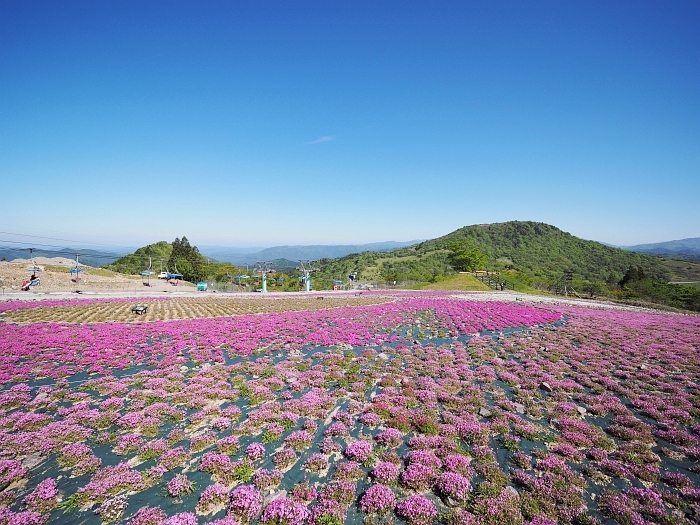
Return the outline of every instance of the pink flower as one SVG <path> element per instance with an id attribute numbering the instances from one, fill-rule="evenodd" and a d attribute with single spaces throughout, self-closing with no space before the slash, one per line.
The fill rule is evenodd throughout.
<path id="1" fill-rule="evenodd" d="M 345 452 L 345 456 L 352 460 L 362 463 L 368 460 L 372 452 L 372 447 L 371 443 L 364 441 L 357 441 L 347 446 Z"/>
<path id="2" fill-rule="evenodd" d="M 252 521 L 260 512 L 262 505 L 262 495 L 252 485 L 240 485 L 234 489 L 231 495 L 228 511 L 228 515 L 241 520 L 244 523 Z"/>
<path id="3" fill-rule="evenodd" d="M 261 517 L 261 523 L 273 525 L 302 525 L 309 516 L 311 514 L 304 505 L 292 499 L 281 497 L 271 501 L 265 509 Z"/>
<path id="4" fill-rule="evenodd" d="M 421 495 L 413 495 L 399 503 L 396 509 L 396 513 L 411 525 L 430 525 L 437 516 L 438 512 L 433 502 Z"/>
<path id="5" fill-rule="evenodd" d="M 252 462 L 261 458 L 265 455 L 265 448 L 262 444 L 257 442 L 253 442 L 247 446 L 246 451 L 246 455 Z"/>
<path id="6" fill-rule="evenodd" d="M 396 498 L 392 490 L 387 486 L 380 484 L 374 484 L 367 489 L 360 500 L 360 507 L 362 511 L 371 514 L 384 515 L 392 510 L 396 503 Z"/>

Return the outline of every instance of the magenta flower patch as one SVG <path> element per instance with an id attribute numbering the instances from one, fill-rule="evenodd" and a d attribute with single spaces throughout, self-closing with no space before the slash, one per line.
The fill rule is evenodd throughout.
<path id="1" fill-rule="evenodd" d="M 45 523 L 89 517 L 111 523 L 157 524 L 186 523 L 320 525 L 384 521 L 423 525 L 444 521 L 448 525 L 513 523 L 527 525 L 594 523 L 615 520 L 621 523 L 692 522 L 700 496 L 697 462 L 700 457 L 699 320 L 695 316 L 558 305 L 534 305 L 467 300 L 439 292 L 396 292 L 392 302 L 363 306 L 162 322 L 70 324 L 0 324 L 0 482 L 6 487 L 0 494 L 0 523 Z"/>

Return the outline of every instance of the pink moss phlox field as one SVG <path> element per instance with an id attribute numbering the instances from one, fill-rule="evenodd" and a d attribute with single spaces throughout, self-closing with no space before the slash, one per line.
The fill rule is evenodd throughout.
<path id="1" fill-rule="evenodd" d="M 180 321 L 140 323 L 0 325 L 0 523 L 49 523 L 55 520 L 146 524 L 185 523 L 320 525 L 372 523 L 518 525 L 621 523 L 692 523 L 700 509 L 697 461 L 700 455 L 700 317 L 673 314 L 459 300 L 437 293 L 428 297 L 397 292 L 394 302 L 376 305 Z"/>
<path id="2" fill-rule="evenodd" d="M 98 299 L 54 299 L 26 300 L 4 301 L 0 302 L 0 312 L 28 309 L 54 307 L 66 307 L 87 305 L 96 304 L 119 303 L 134 302 L 134 298 L 102 298 Z M 168 300 L 168 298 L 159 298 L 149 297 L 147 301 L 161 301 Z"/>
<path id="3" fill-rule="evenodd" d="M 223 362 L 225 350 L 230 356 L 247 355 L 261 348 L 278 349 L 297 349 L 308 344 L 329 346 L 337 344 L 366 345 L 401 340 L 401 336 L 393 332 L 399 327 L 412 324 L 423 311 L 433 311 L 437 321 L 444 332 L 466 334 L 487 330 L 498 330 L 512 326 L 529 326 L 551 322 L 560 318 L 559 314 L 529 307 L 495 303 L 471 303 L 463 301 L 431 299 L 409 299 L 401 301 L 364 307 L 347 307 L 330 310 L 305 311 L 190 320 L 162 321 L 141 324 L 99 323 L 92 325 L 73 325 L 46 323 L 20 326 L 0 323 L 0 383 L 46 376 L 56 379 L 80 372 L 107 373 L 110 368 L 122 369 L 131 366 L 188 361 L 185 352 L 194 360 Z"/>

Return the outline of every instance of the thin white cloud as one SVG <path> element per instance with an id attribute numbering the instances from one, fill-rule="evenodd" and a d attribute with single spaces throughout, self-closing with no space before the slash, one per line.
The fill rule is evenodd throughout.
<path id="1" fill-rule="evenodd" d="M 306 142 L 305 145 L 311 145 L 316 144 L 333 141 L 335 138 L 335 136 L 322 136 L 317 139 L 309 142 Z"/>

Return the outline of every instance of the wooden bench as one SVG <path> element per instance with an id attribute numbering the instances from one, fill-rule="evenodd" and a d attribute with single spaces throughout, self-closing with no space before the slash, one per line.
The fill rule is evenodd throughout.
<path id="1" fill-rule="evenodd" d="M 139 305 L 132 308 L 132 312 L 139 315 L 146 313 L 148 307 L 143 305 Z"/>

